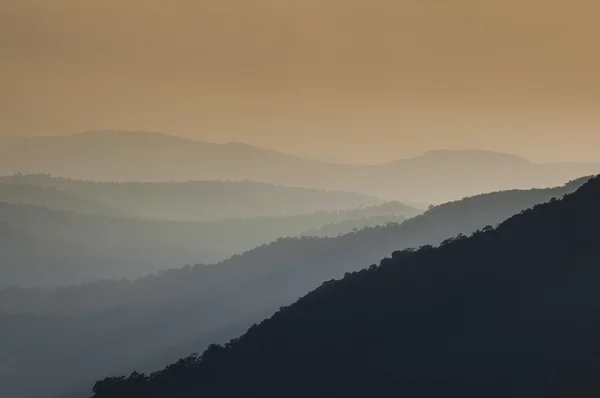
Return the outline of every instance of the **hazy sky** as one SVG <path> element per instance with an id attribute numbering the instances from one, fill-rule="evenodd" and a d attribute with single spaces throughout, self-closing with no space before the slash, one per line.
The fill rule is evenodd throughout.
<path id="1" fill-rule="evenodd" d="M 375 162 L 413 155 L 431 148 L 484 148 L 521 154 L 535 160 L 600 160 L 600 1 L 589 0 L 168 0 L 0 0 L 0 134 L 62 134 L 91 129 L 138 129 L 160 131 L 216 142 L 235 140 L 312 157 L 355 162 Z"/>

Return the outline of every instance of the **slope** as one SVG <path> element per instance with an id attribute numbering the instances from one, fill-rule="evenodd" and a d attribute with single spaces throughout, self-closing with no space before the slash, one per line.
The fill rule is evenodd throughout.
<path id="1" fill-rule="evenodd" d="M 291 216 L 265 217 L 220 220 L 208 222 L 158 221 L 75 213 L 48 209 L 38 206 L 4 203 L 0 202 L 0 220 L 29 234 L 15 244 L 8 242 L 0 235 L 0 245 L 8 245 L 3 252 L 3 262 L 0 268 L 0 279 L 4 285 L 37 286 L 60 286 L 106 278 L 138 277 L 174 266 L 195 263 L 213 263 L 274 240 L 282 236 L 296 236 L 309 229 L 315 236 L 319 236 L 321 227 L 332 222 L 351 221 L 358 227 L 363 227 L 373 220 L 364 217 L 381 216 L 384 220 L 419 214 L 417 210 L 396 202 L 344 211 L 321 212 Z M 38 187 L 24 186 L 29 189 Z"/>
<path id="2" fill-rule="evenodd" d="M 361 269 L 397 249 L 428 244 L 436 244 L 453 235 L 472 232 L 489 224 L 495 224 L 528 207 L 575 190 L 586 181 L 580 180 L 555 189 L 522 191 L 509 191 L 483 195 L 439 206 L 401 224 L 367 229 L 335 238 L 282 239 L 211 266 L 184 267 L 134 281 L 107 281 L 53 290 L 9 289 L 0 292 L 0 311 L 45 314 L 91 314 L 119 310 L 124 314 L 103 320 L 102 334 L 81 334 L 86 325 L 66 330 L 36 354 L 41 358 L 70 355 L 70 359 L 59 369 L 24 361 L 25 367 L 10 366 L 12 380 L 26 380 L 32 372 L 42 375 L 35 385 L 29 384 L 21 390 L 5 392 L 15 397 L 27 390 L 30 396 L 50 396 L 54 393 L 71 391 L 80 392 L 94 380 L 109 374 L 127 373 L 134 369 L 146 371 L 153 370 L 192 352 L 203 349 L 211 342 L 221 342 L 240 334 L 253 323 L 270 315 L 279 307 L 292 302 L 324 281 Z M 70 349 L 69 340 L 87 341 L 75 349 Z M 38 327 L 43 330 L 43 320 Z"/>
<path id="3" fill-rule="evenodd" d="M 134 373 L 128 379 L 110 378 L 94 385 L 94 398 L 230 397 L 253 396 L 269 397 L 390 396 L 435 397 L 443 395 L 469 397 L 591 397 L 600 394 L 599 368 L 600 299 L 597 287 L 600 276 L 600 180 L 598 176 L 564 199 L 535 207 L 509 219 L 497 228 L 445 241 L 441 246 L 395 252 L 391 259 L 384 259 L 381 264 L 327 283 L 224 346 L 211 346 L 200 358 L 190 357 L 148 377 Z"/>
<path id="4" fill-rule="evenodd" d="M 514 190 L 480 195 L 434 207 L 423 214 L 401 223 L 368 228 L 341 236 L 321 238 L 312 236 L 281 238 L 213 265 L 198 264 L 192 267 L 174 268 L 132 281 L 106 281 L 47 290 L 29 289 L 14 289 L 11 294 L 24 293 L 17 296 L 8 295 L 7 291 L 0 291 L 0 310 L 12 312 L 54 312 L 69 313 L 101 311 L 122 306 L 126 303 L 149 306 L 172 297 L 171 284 L 177 280 L 178 295 L 192 294 L 199 295 L 218 292 L 225 297 L 225 289 L 235 290 L 238 284 L 249 290 L 265 291 L 259 285 L 272 282 L 276 278 L 282 278 L 281 282 L 297 286 L 285 291 L 285 297 L 296 298 L 313 284 L 360 269 L 395 250 L 430 244 L 438 244 L 447 238 L 461 233 L 468 234 L 488 225 L 494 225 L 523 210 L 575 191 L 590 178 L 586 177 L 553 189 Z"/>
<path id="5" fill-rule="evenodd" d="M 31 203 L 31 196 L 18 196 L 26 192 L 12 192 L 13 202 L 17 199 L 24 203 L 37 204 L 57 209 L 56 201 L 42 201 L 49 191 L 56 190 L 66 196 L 74 197 L 105 207 L 107 211 L 99 213 L 112 216 L 121 215 L 150 219 L 163 219 L 183 221 L 211 221 L 228 218 L 306 214 L 315 212 L 353 209 L 362 206 L 382 205 L 383 201 L 374 197 L 355 193 L 280 186 L 249 181 L 200 181 L 149 183 L 131 182 L 123 183 L 86 181 L 52 177 L 43 175 L 15 175 L 7 177 L 0 177 L 0 189 L 3 183 L 19 186 L 25 185 L 43 188 L 43 192 L 35 197 L 37 203 Z M 94 208 L 89 209 L 79 206 L 68 210 L 98 213 Z M 57 207 L 61 209 L 68 204 L 64 203 Z"/>

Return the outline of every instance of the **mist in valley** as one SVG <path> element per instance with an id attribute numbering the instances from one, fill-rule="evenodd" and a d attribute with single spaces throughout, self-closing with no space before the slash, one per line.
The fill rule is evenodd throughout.
<path id="1" fill-rule="evenodd" d="M 412 0 L 311 0 L 288 2 L 265 0 L 87 0 L 3 0 L 0 13 L 0 398 L 91 398 L 388 397 L 598 397 L 600 281 L 600 111 L 599 4 L 585 0 L 456 1 Z"/>

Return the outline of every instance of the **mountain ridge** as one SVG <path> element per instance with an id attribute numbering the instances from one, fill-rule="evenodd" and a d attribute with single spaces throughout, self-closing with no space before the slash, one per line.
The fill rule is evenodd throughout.
<path id="1" fill-rule="evenodd" d="M 600 278 L 600 234 L 597 226 L 600 221 L 600 177 L 594 177 L 575 192 L 512 216 L 497 227 L 477 231 L 469 237 L 462 234 L 444 241 L 440 246 L 398 251 L 368 269 L 346 274 L 343 279 L 324 282 L 321 286 L 224 345 L 211 345 L 200 357 L 190 356 L 148 376 L 134 372 L 127 378 L 107 378 L 93 385 L 94 398 L 233 397 L 246 396 L 279 397 L 284 390 L 288 397 L 314 396 L 318 397 L 341 396 L 351 397 L 405 395 L 415 397 L 435 397 L 444 394 L 467 397 L 593 397 L 600 392 L 598 377 L 600 344 L 598 340 L 600 305 L 597 283 Z"/>
<path id="2" fill-rule="evenodd" d="M 346 210 L 364 206 L 372 206 L 384 203 L 381 199 L 368 195 L 351 192 L 282 186 L 264 182 L 207 180 L 203 181 L 137 182 L 128 181 L 120 182 L 93 181 L 55 177 L 45 174 L 17 174 L 0 178 L 0 201 L 9 201 L 22 200 L 44 205 L 43 198 L 51 199 L 54 208 L 64 208 L 63 203 L 73 198 L 77 209 L 87 212 L 121 216 L 130 216 L 148 219 L 167 219 L 183 221 L 208 221 L 227 218 L 305 214 L 320 211 Z M 80 203 L 83 200 L 87 201 L 87 207 Z"/>
<path id="3" fill-rule="evenodd" d="M 513 188 L 550 187 L 571 179 L 600 172 L 600 163 L 579 163 L 535 164 L 517 156 L 482 150 L 431 151 L 419 156 L 376 165 L 341 164 L 317 161 L 241 143 L 213 144 L 159 133 L 93 132 L 86 135 L 19 139 L 0 147 L 0 174 L 44 172 L 59 176 L 102 181 L 128 181 L 249 180 L 283 185 L 358 192 L 392 200 L 420 203 L 441 203 L 482 192 L 489 192 Z M 95 142 L 85 146 L 86 139 Z"/>
<path id="4" fill-rule="evenodd" d="M 23 380 L 19 389 L 5 395 L 16 396 L 15 391 L 24 394 L 24 390 L 46 397 L 59 392 L 84 391 L 96 380 L 109 374 L 129 373 L 133 370 L 152 371 L 189 354 L 203 349 L 213 342 L 224 342 L 241 334 L 252 324 L 272 315 L 280 306 L 290 304 L 327 280 L 343 277 L 345 273 L 360 270 L 397 250 L 429 244 L 437 244 L 460 233 L 469 234 L 490 224 L 494 225 L 529 207 L 576 190 L 585 182 L 586 178 L 552 189 L 519 191 L 515 190 L 481 195 L 433 207 L 425 213 L 402 223 L 366 229 L 333 238 L 285 238 L 256 248 L 215 265 L 198 265 L 174 269 L 132 281 L 105 281 L 56 289 L 0 289 L 0 311 L 12 313 L 24 312 L 41 315 L 64 314 L 70 315 L 85 314 L 101 314 L 118 310 L 119 314 L 94 323 L 71 326 L 57 323 L 53 343 L 41 347 L 35 353 L 37 358 L 53 358 L 60 348 L 60 355 L 69 355 L 74 360 L 60 369 L 49 367 L 42 362 L 31 363 L 28 354 L 11 363 L 12 380 Z M 29 345 L 28 334 L 24 335 L 16 324 L 2 342 L 11 347 L 17 344 Z M 33 341 L 46 340 L 45 328 L 33 318 L 32 323 L 38 336 Z M 41 375 L 37 383 L 25 383 L 33 373 Z M 110 347 L 122 347 L 117 352 Z"/>
<path id="5" fill-rule="evenodd" d="M 197 263 L 214 263 L 282 237 L 306 235 L 323 236 L 322 227 L 337 222 L 351 222 L 360 228 L 372 224 L 379 225 L 391 220 L 402 221 L 421 212 L 397 202 L 342 211 L 324 211 L 301 215 L 235 218 L 212 221 L 184 221 L 143 219 L 99 214 L 81 213 L 63 209 L 52 209 L 38 205 L 0 202 L 0 237 L 6 240 L 17 233 L 12 228 L 25 232 L 17 245 L 4 246 L 5 242 L 0 240 L 0 246 L 5 247 L 3 255 L 3 265 L 0 269 L 0 281 L 4 285 L 51 287 L 68 285 L 79 282 L 91 282 L 98 279 L 135 278 L 163 270 L 169 265 Z M 349 233 L 353 228 L 342 225 L 337 230 Z M 5 225 L 5 235 L 1 234 Z M 38 244 L 46 241 L 44 246 Z"/>

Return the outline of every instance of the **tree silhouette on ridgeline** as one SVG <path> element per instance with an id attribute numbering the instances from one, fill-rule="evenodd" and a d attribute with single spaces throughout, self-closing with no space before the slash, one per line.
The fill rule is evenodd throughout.
<path id="1" fill-rule="evenodd" d="M 322 283 L 380 262 L 383 256 L 407 248 L 439 244 L 451 236 L 468 235 L 488 225 L 494 225 L 527 208 L 574 191 L 588 179 L 581 179 L 557 188 L 525 191 L 514 190 L 481 195 L 433 207 L 429 212 L 401 223 L 365 229 L 334 238 L 283 238 L 213 265 L 200 264 L 173 269 L 134 280 L 108 280 L 56 289 L 0 289 L 0 311 L 29 313 L 26 324 L 11 317 L 1 319 L 3 337 L 0 351 L 19 345 L 32 348 L 7 357 L 6 375 L 14 382 L 14 390 L 0 384 L 0 394 L 13 397 L 56 396 L 62 398 L 67 391 L 85 396 L 94 380 L 105 375 L 129 374 L 133 370 L 148 372 L 161 368 L 192 352 L 201 352 L 214 342 L 221 343 L 241 334 L 251 325 L 273 314 L 280 307 L 291 303 Z M 57 368 L 55 358 L 70 358 Z M 41 375 L 34 383 L 28 383 L 32 373 Z M 35 352 L 36 361 L 29 360 Z"/>
<path id="2" fill-rule="evenodd" d="M 421 397 L 457 396 L 466 397 L 597 397 L 600 393 L 600 338 L 600 292 L 597 287 L 600 278 L 600 176 L 589 181 L 573 194 L 523 211 L 494 228 L 490 227 L 444 241 L 439 247 L 425 246 L 418 249 L 399 251 L 368 269 L 347 273 L 342 280 L 328 281 L 290 306 L 281 308 L 274 316 L 250 328 L 246 333 L 224 345 L 212 345 L 200 356 L 191 356 L 148 376 L 135 373 L 131 377 L 105 379 L 93 385 L 94 398 L 233 397 L 332 397 L 398 396 Z"/>

